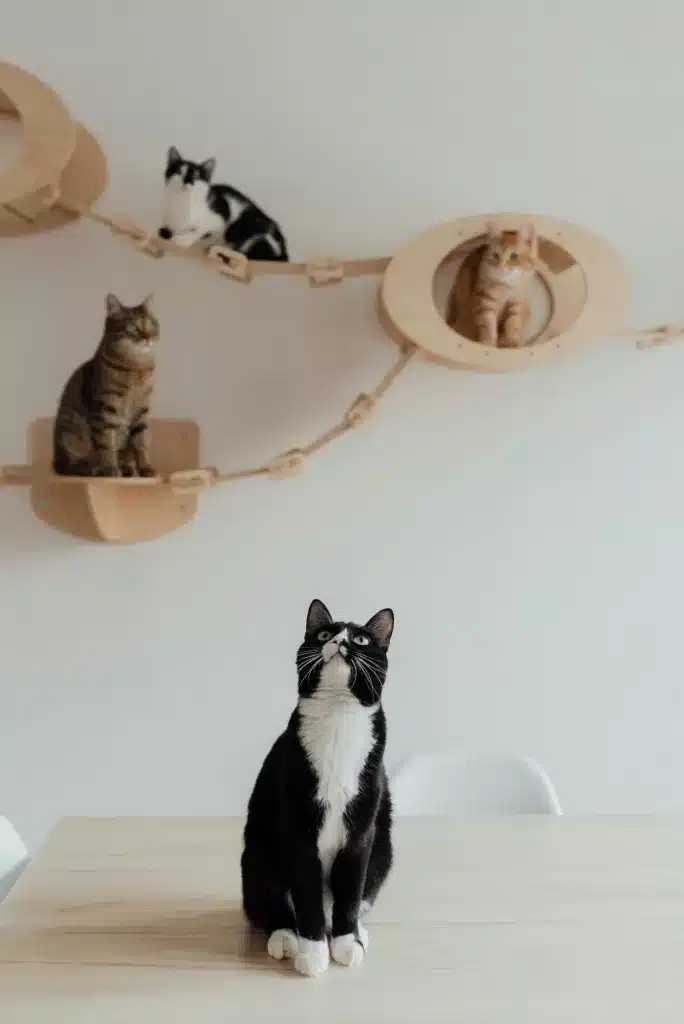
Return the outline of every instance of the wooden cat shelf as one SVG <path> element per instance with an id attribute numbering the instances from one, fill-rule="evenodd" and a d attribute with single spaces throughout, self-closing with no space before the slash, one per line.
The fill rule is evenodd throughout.
<path id="1" fill-rule="evenodd" d="M 420 236 L 392 259 L 384 275 L 380 292 L 380 316 L 391 336 L 405 344 L 410 341 L 420 347 L 425 358 L 456 368 L 493 372 L 510 371 L 553 360 L 606 339 L 621 329 L 630 303 L 630 280 L 622 261 L 607 243 L 580 227 L 551 217 L 517 213 L 467 217 L 437 226 Z M 488 223 L 502 230 L 515 230 L 527 222 L 535 225 L 539 239 L 540 266 L 537 272 L 549 299 L 549 313 L 540 329 L 528 343 L 516 348 L 495 348 L 480 344 L 448 327 L 435 295 L 435 282 L 441 268 L 452 266 L 452 280 L 465 256 L 485 242 Z"/>
<path id="2" fill-rule="evenodd" d="M 450 367 L 489 372 L 511 371 L 553 361 L 611 337 L 622 329 L 630 298 L 629 278 L 621 259 L 608 244 L 581 227 L 551 217 L 511 213 L 461 218 L 430 229 L 392 257 L 345 260 L 319 256 L 306 262 L 256 262 L 221 245 L 206 251 L 179 247 L 125 218 L 111 217 L 92 208 L 107 186 L 106 160 L 98 142 L 70 114 L 59 97 L 33 75 L 8 63 L 0 63 L 0 116 L 19 119 L 23 129 L 23 149 L 16 164 L 0 175 L 0 235 L 19 235 L 53 229 L 81 217 L 101 225 L 141 253 L 159 259 L 170 256 L 191 260 L 224 277 L 245 285 L 262 276 L 299 276 L 315 287 L 335 285 L 350 277 L 381 275 L 377 309 L 381 324 L 400 348 L 396 361 L 373 389 L 356 396 L 338 421 L 311 442 L 280 454 L 265 465 L 227 471 L 199 466 L 199 433 L 196 424 L 182 421 L 152 421 L 152 457 L 161 474 L 157 479 L 94 479 L 59 477 L 50 472 L 52 420 L 39 420 L 29 428 L 29 461 L 26 465 L 0 467 L 0 486 L 29 486 L 34 513 L 49 526 L 80 538 L 127 542 L 157 538 L 193 518 L 200 490 L 259 476 L 279 479 L 297 474 L 321 449 L 367 421 L 382 398 L 411 363 L 421 358 Z M 535 277 L 543 309 L 535 327 L 520 348 L 487 347 L 446 325 L 443 288 L 463 273 L 469 257 L 483 245 L 488 223 L 502 229 L 516 229 L 532 221 L 539 237 L 539 265 Z M 641 349 L 666 343 L 684 335 L 684 326 L 675 323 L 632 333 Z"/>
<path id="3" fill-rule="evenodd" d="M 57 476 L 51 471 L 53 419 L 40 419 L 31 424 L 28 433 L 29 464 L 3 467 L 1 482 L 8 486 L 29 486 L 31 491 L 31 506 L 37 517 L 53 528 L 81 539 L 128 543 L 157 538 L 178 528 L 191 520 L 196 512 L 198 491 L 203 486 L 204 474 L 199 468 L 199 430 L 195 422 L 179 420 L 152 420 L 150 435 L 152 461 L 161 475 L 157 478 L 90 478 Z"/>
<path id="4" fill-rule="evenodd" d="M 20 120 L 22 129 L 22 151 L 16 163 L 0 175 L 0 235 L 13 236 L 35 233 L 59 227 L 75 219 L 79 213 L 60 204 L 60 195 L 69 196 L 82 210 L 91 207 L 105 191 L 107 180 L 106 160 L 98 142 L 82 125 L 73 120 L 68 110 L 55 92 L 31 74 L 6 62 L 0 62 L 0 117 Z"/>

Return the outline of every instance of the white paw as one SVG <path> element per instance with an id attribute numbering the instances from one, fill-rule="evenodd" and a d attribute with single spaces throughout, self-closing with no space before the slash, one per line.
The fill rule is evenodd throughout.
<path id="1" fill-rule="evenodd" d="M 372 904 L 366 900 L 361 901 L 360 909 L 359 913 L 360 917 L 365 917 L 370 911 L 372 907 Z"/>
<path id="2" fill-rule="evenodd" d="M 321 941 L 309 940 L 300 938 L 298 944 L 299 950 L 294 961 L 294 967 L 301 974 L 312 977 L 323 973 L 329 967 L 329 951 L 327 941 Z"/>
<path id="3" fill-rule="evenodd" d="M 370 940 L 368 930 L 359 922 L 357 925 L 358 938 L 364 948 L 364 952 L 367 952 Z"/>
<path id="4" fill-rule="evenodd" d="M 354 934 L 350 934 L 334 937 L 331 942 L 331 953 L 334 960 L 339 964 L 346 966 L 353 966 L 361 963 L 364 957 L 365 953 L 364 947 Z"/>
<path id="5" fill-rule="evenodd" d="M 268 954 L 276 960 L 291 959 L 296 956 L 299 948 L 299 941 L 297 935 L 292 931 L 288 929 L 278 929 L 271 934 L 269 938 L 267 948 Z"/>

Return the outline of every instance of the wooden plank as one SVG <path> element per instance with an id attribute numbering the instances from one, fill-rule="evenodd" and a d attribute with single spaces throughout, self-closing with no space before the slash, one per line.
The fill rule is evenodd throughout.
<path id="1" fill-rule="evenodd" d="M 77 819 L 61 823 L 0 912 L 0 1016 L 4 1024 L 113 1024 L 122 1020 L 184 1024 L 201 1010 L 202 1024 L 279 1019 L 306 1022 L 363 1020 L 467 1022 L 471 1024 L 546 1024 L 550 1022 L 648 1024 L 681 1021 L 684 1010 L 684 973 L 681 968 L 684 903 L 684 823 L 651 818 L 574 820 L 566 817 L 473 822 L 438 819 L 399 819 L 396 829 L 397 865 L 370 919 L 371 945 L 364 965 L 349 970 L 335 966 L 315 981 L 298 977 L 289 964 L 276 964 L 265 955 L 263 939 L 247 932 L 240 908 L 239 863 L 241 820 Z"/>

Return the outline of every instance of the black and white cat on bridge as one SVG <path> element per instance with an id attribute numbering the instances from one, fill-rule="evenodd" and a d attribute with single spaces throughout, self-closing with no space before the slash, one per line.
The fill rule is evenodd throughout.
<path id="1" fill-rule="evenodd" d="M 163 224 L 158 230 L 159 237 L 188 248 L 196 243 L 225 245 L 251 259 L 285 262 L 289 259 L 286 240 L 278 224 L 248 197 L 230 185 L 212 183 L 216 162 L 213 158 L 197 163 L 185 159 L 174 146 L 168 150 L 165 174 L 165 195 Z"/>
<path id="2" fill-rule="evenodd" d="M 386 718 L 380 701 L 387 671 L 387 654 L 395 620 L 390 608 L 378 612 L 364 626 L 334 620 L 323 603 L 315 599 L 308 610 L 305 637 L 296 657 L 299 699 L 286 728 L 266 757 L 250 798 L 241 865 L 244 909 L 251 924 L 268 935 L 268 952 L 276 959 L 293 958 L 296 970 L 311 977 L 327 970 L 330 957 L 346 967 L 362 962 L 368 947 L 368 934 L 360 919 L 373 903 L 390 870 L 392 859 L 391 827 L 392 807 L 383 760 L 386 740 Z"/>

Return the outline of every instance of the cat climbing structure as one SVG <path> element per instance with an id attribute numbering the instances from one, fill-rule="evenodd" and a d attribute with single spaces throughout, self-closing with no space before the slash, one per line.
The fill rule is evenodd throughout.
<path id="1" fill-rule="evenodd" d="M 101 225 L 142 253 L 156 259 L 172 256 L 197 261 L 212 272 L 245 285 L 263 276 L 299 276 L 314 287 L 337 285 L 346 278 L 380 275 L 377 314 L 388 335 L 401 347 L 396 360 L 375 388 L 357 396 L 338 420 L 320 436 L 298 448 L 278 454 L 264 465 L 224 471 L 199 464 L 199 428 L 189 421 L 151 421 L 153 459 L 162 474 L 156 478 L 91 478 L 55 476 L 51 471 L 51 420 L 41 420 L 29 426 L 29 464 L 0 467 L 0 486 L 30 486 L 33 510 L 44 522 L 61 531 L 83 538 L 129 542 L 161 536 L 192 518 L 200 491 L 254 477 L 279 479 L 297 474 L 314 454 L 367 421 L 396 380 L 418 358 L 451 367 L 488 372 L 506 372 L 553 361 L 617 334 L 623 326 L 630 299 L 629 276 L 619 256 L 607 243 L 581 227 L 551 217 L 517 213 L 465 217 L 431 228 L 392 257 L 344 260 L 324 257 L 302 262 L 258 261 L 216 244 L 207 250 L 180 247 L 127 219 L 109 216 L 92 208 L 106 188 L 106 158 L 94 137 L 73 119 L 59 97 L 33 75 L 8 63 L 0 63 L 0 115 L 20 119 L 24 144 L 16 163 L 0 175 L 0 235 L 19 235 L 51 230 L 81 217 Z M 489 224 L 505 231 L 533 223 L 539 238 L 539 267 L 535 278 L 544 298 L 545 313 L 519 348 L 484 346 L 447 325 L 439 292 L 445 274 L 454 280 L 463 273 L 469 256 L 484 246 Z M 684 334 L 683 325 L 665 325 L 631 333 L 640 348 L 666 343 Z"/>

